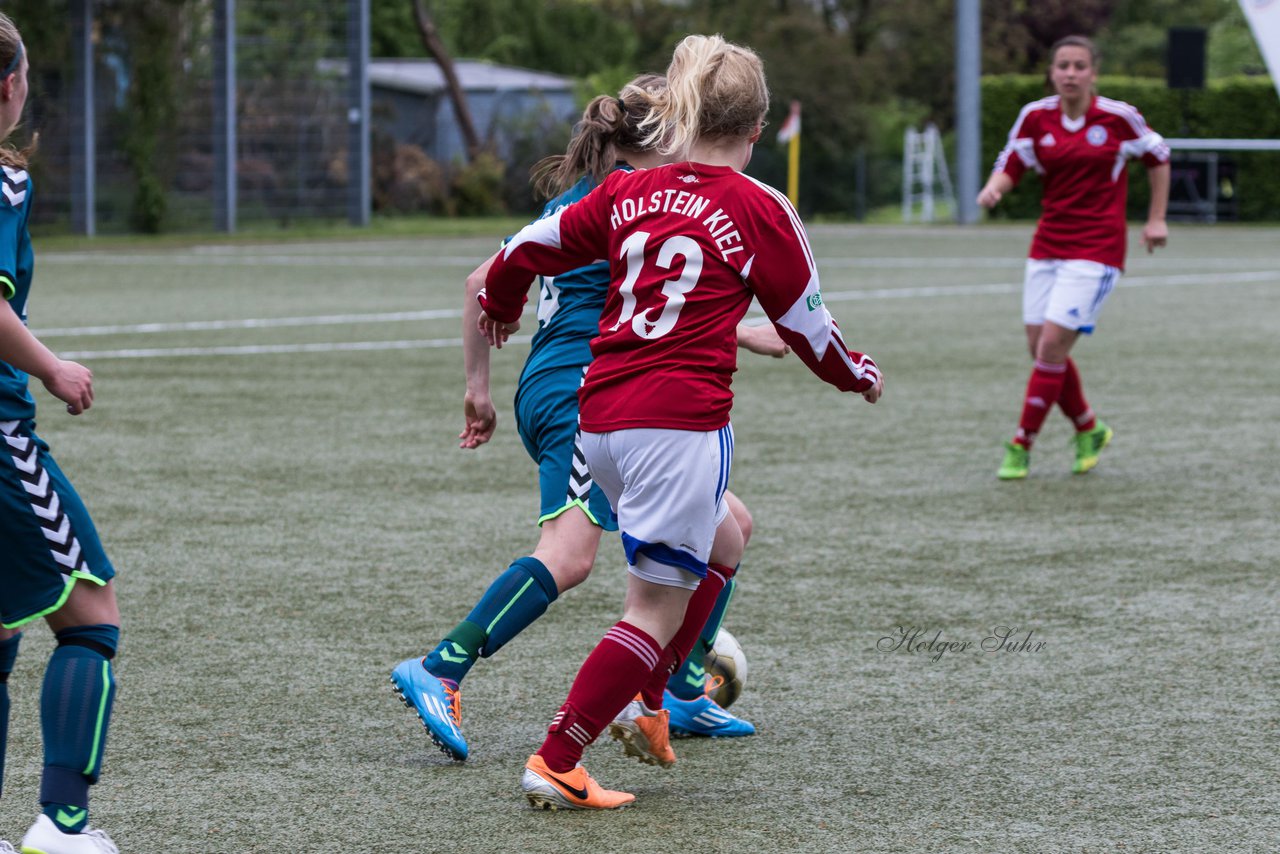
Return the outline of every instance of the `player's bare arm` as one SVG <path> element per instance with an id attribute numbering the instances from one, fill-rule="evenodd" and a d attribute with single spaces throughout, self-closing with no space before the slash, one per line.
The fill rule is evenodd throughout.
<path id="1" fill-rule="evenodd" d="M 989 209 L 998 204 L 1002 199 L 1013 187 L 1013 180 L 1006 172 L 994 172 L 977 196 L 977 204 Z"/>
<path id="2" fill-rule="evenodd" d="M 1171 168 L 1168 162 L 1147 169 L 1151 193 L 1148 216 L 1142 232 L 1142 241 L 1148 252 L 1152 253 L 1155 249 L 1167 245 L 1168 231 L 1166 216 L 1171 179 Z"/>
<path id="3" fill-rule="evenodd" d="M 738 347 L 757 354 L 778 358 L 782 358 L 792 351 L 776 330 L 772 324 L 750 325 L 741 322 L 736 329 Z"/>
<path id="4" fill-rule="evenodd" d="M 67 404 L 67 412 L 76 416 L 91 407 L 93 401 L 92 372 L 84 366 L 73 361 L 60 359 L 32 334 L 21 321 L 9 303 L 5 301 L 5 308 L 0 310 L 0 360 L 40 379 L 50 394 Z"/>
<path id="5" fill-rule="evenodd" d="M 483 288 L 489 268 L 496 257 L 496 253 L 466 277 L 462 325 L 464 366 L 466 386 L 464 397 L 464 429 L 459 435 L 459 447 L 466 449 L 473 449 L 489 441 L 496 428 L 496 411 L 490 395 L 490 365 L 489 342 L 477 331 L 480 307 L 476 299 Z"/>

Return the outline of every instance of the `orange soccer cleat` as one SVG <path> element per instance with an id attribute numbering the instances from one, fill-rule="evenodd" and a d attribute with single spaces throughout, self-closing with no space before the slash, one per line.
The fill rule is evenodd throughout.
<path id="1" fill-rule="evenodd" d="M 589 810 L 615 809 L 627 806 L 635 801 L 635 796 L 629 793 L 603 789 L 580 764 L 567 773 L 552 772 L 547 766 L 541 755 L 533 754 L 526 764 L 521 784 L 524 794 L 534 808 L 554 810 L 560 809 Z"/>

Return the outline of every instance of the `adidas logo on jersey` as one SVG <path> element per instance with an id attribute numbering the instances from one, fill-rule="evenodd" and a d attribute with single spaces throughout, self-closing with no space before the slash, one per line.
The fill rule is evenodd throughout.
<path id="1" fill-rule="evenodd" d="M 1053 146 L 1056 144 L 1056 140 L 1051 133 L 1046 133 L 1039 141 L 1040 146 L 1045 147 Z"/>

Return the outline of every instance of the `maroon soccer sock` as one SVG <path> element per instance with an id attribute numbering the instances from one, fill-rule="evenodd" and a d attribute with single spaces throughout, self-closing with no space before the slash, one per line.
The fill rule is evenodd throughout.
<path id="1" fill-rule="evenodd" d="M 1067 370 L 1066 364 L 1051 364 L 1037 360 L 1028 382 L 1025 394 L 1024 405 L 1014 443 L 1030 448 L 1045 419 L 1050 408 L 1060 398 Z"/>
<path id="2" fill-rule="evenodd" d="M 1094 429 L 1096 425 L 1096 419 L 1084 395 L 1081 379 L 1074 361 L 1068 357 L 1061 394 L 1058 399 L 1058 403 L 1064 414 L 1072 421 L 1074 429 L 1078 431 L 1086 431 Z"/>
<path id="3" fill-rule="evenodd" d="M 583 751 L 635 696 L 659 662 L 663 651 L 651 636 L 621 620 L 609 630 L 581 666 L 567 699 L 554 717 L 543 745 L 537 751 L 552 771 L 563 773 L 572 770 L 580 760 Z"/>
<path id="4" fill-rule="evenodd" d="M 662 708 L 664 691 L 669 677 L 688 657 L 728 579 L 732 577 L 734 570 L 723 565 L 711 564 L 705 577 L 694 592 L 687 606 L 684 620 L 673 639 L 664 650 L 659 664 L 653 671 L 641 692 L 642 700 L 648 708 L 655 710 Z"/>

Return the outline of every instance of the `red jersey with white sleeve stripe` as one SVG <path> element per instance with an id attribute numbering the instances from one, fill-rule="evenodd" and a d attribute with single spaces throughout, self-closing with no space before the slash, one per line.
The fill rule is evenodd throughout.
<path id="1" fill-rule="evenodd" d="M 480 303 L 490 318 L 506 323 L 518 319 L 532 277 L 562 273 L 604 257 L 610 261 L 611 282 L 596 337 L 591 343 L 593 359 L 579 395 L 581 428 L 591 432 L 652 428 L 712 431 L 727 425 L 732 402 L 731 377 L 736 368 L 736 327 L 755 297 L 784 340 L 815 374 L 843 391 L 863 392 L 875 385 L 880 373 L 871 358 L 846 348 L 840 330 L 822 302 L 815 262 L 799 216 L 783 194 L 733 169 L 685 162 L 632 173 L 615 172 L 581 201 L 526 227 L 509 242 L 491 267 Z"/>
<path id="2" fill-rule="evenodd" d="M 1139 157 L 1149 168 L 1169 161 L 1169 148 L 1161 136 L 1150 128 L 1138 110 L 1125 102 L 1096 95 L 1083 116 L 1073 122 L 1061 111 L 1060 98 L 1056 95 L 1024 105 L 996 162 L 994 171 L 1007 173 L 1015 184 L 1028 168 L 1038 172 L 1044 185 L 1041 217 L 1029 252 L 1032 259 L 1090 260 L 1121 269 L 1124 265 L 1126 249 L 1127 160 Z"/>

